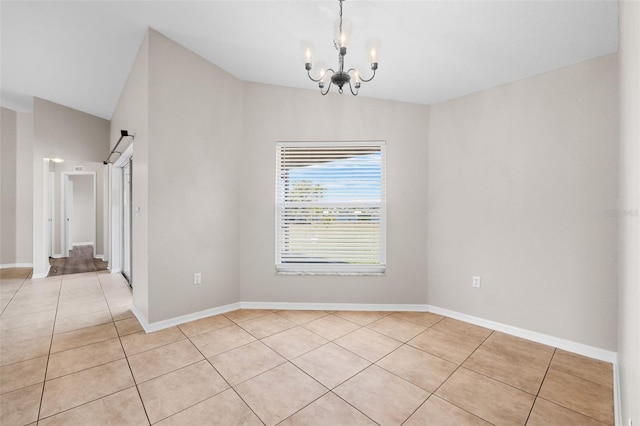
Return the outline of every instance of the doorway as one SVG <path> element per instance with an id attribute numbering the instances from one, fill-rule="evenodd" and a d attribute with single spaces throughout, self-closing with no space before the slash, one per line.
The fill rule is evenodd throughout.
<path id="1" fill-rule="evenodd" d="M 131 250 L 132 242 L 132 224 L 131 220 L 132 212 L 132 156 L 129 159 L 122 168 L 123 177 L 122 181 L 123 185 L 122 192 L 123 217 L 122 236 L 123 245 L 122 256 L 122 273 L 126 280 L 132 285 L 132 254 Z"/>
<path id="2" fill-rule="evenodd" d="M 109 261 L 111 273 L 120 272 L 129 284 L 133 288 L 133 218 L 133 144 L 132 142 L 110 168 L 112 213 L 111 217 L 112 223 L 111 230 L 111 254 Z"/>
<path id="3" fill-rule="evenodd" d="M 49 259 L 53 257 L 55 253 L 55 247 L 54 249 L 55 241 L 55 191 L 55 172 L 48 172 L 47 207 L 47 224 L 48 228 L 47 231 L 48 239 L 47 250 Z"/>
<path id="4" fill-rule="evenodd" d="M 92 246 L 95 253 L 96 246 L 97 207 L 96 188 L 96 172 L 88 171 L 86 172 L 62 172 L 62 182 L 63 186 L 61 207 L 62 227 L 62 252 L 64 257 L 69 257 L 69 252 L 76 246 Z"/>

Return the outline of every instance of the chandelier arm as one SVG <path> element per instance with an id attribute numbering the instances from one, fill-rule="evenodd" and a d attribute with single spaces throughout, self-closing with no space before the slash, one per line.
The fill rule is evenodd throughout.
<path id="1" fill-rule="evenodd" d="M 376 74 L 376 70 L 374 68 L 372 77 L 368 79 L 363 78 L 361 74 L 360 76 L 360 80 L 363 82 L 369 82 L 374 79 L 374 78 Z"/>
<path id="2" fill-rule="evenodd" d="M 358 89 L 357 87 L 355 93 L 354 91 L 350 81 L 349 82 L 349 87 L 351 92 L 353 96 L 357 96 L 359 91 L 359 87 Z"/>
<path id="3" fill-rule="evenodd" d="M 314 82 L 319 82 L 323 79 L 322 78 L 316 79 L 313 78 L 310 73 L 310 70 L 307 70 L 307 72 L 309 79 L 313 81 Z"/>
<path id="4" fill-rule="evenodd" d="M 325 71 L 325 72 L 320 78 L 316 79 L 313 78 L 310 73 L 310 70 L 307 70 L 308 76 L 312 81 L 317 83 L 321 81 L 322 81 L 329 71 L 333 74 L 331 75 L 335 74 L 335 71 L 332 69 L 330 68 Z"/>
<path id="5" fill-rule="evenodd" d="M 330 90 L 332 83 L 331 79 L 326 87 L 326 89 L 324 92 L 320 86 L 320 91 L 323 96 L 327 95 L 327 94 Z"/>

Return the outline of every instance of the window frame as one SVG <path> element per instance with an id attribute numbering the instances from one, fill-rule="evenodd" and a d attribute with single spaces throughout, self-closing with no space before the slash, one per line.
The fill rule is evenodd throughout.
<path id="1" fill-rule="evenodd" d="M 277 274 L 313 275 L 384 275 L 386 271 L 387 221 L 387 193 L 386 170 L 387 166 L 386 141 L 382 140 L 366 140 L 362 141 L 276 141 L 275 157 L 276 161 L 275 185 L 275 269 Z M 381 173 L 380 182 L 380 202 L 358 202 L 332 203 L 335 207 L 354 208 L 370 206 L 379 208 L 379 222 L 380 226 L 379 245 L 379 263 L 373 264 L 322 263 L 316 262 L 302 263 L 293 263 L 282 262 L 282 254 L 280 250 L 282 244 L 281 237 L 282 221 L 281 212 L 288 203 L 280 199 L 281 153 L 281 147 L 301 147 L 316 148 L 321 147 L 342 149 L 346 148 L 369 147 L 379 148 Z M 319 206 L 314 203 L 310 203 L 310 207 Z"/>

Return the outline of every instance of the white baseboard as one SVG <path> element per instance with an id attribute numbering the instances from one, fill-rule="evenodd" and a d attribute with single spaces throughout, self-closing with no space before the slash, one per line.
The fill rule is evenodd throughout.
<path id="1" fill-rule="evenodd" d="M 599 348 L 548 335 L 504 324 L 434 306 L 428 305 L 428 311 L 434 313 L 446 316 L 480 326 L 547 345 L 592 358 L 611 363 L 617 362 L 617 353 Z"/>
<path id="2" fill-rule="evenodd" d="M 57 259 L 58 258 L 63 258 L 64 256 L 60 253 L 54 253 L 56 254 L 52 254 L 51 258 Z"/>
<path id="3" fill-rule="evenodd" d="M 329 311 L 338 310 L 361 311 L 418 311 L 423 312 L 428 310 L 428 305 L 420 304 L 363 304 L 341 303 L 301 303 L 279 302 L 240 302 L 240 309 L 263 309 L 286 310 L 325 310 Z"/>
<path id="4" fill-rule="evenodd" d="M 615 425 L 622 426 L 621 411 L 620 391 L 618 357 L 617 353 L 599 348 L 544 334 L 480 318 L 433 306 L 427 308 L 431 312 L 470 323 L 518 337 L 539 343 L 551 346 L 591 358 L 606 362 L 611 363 L 613 367 L 613 384 Z"/>
<path id="5" fill-rule="evenodd" d="M 13 263 L 11 264 L 0 264 L 0 269 L 17 268 L 25 268 L 27 267 L 32 268 L 34 264 L 30 263 Z"/>
<path id="6" fill-rule="evenodd" d="M 622 417 L 621 395 L 619 369 L 619 364 L 616 356 L 616 362 L 613 363 L 613 381 L 614 403 L 614 421 L 616 426 L 623 426 Z"/>
<path id="7" fill-rule="evenodd" d="M 73 247 L 78 246 L 85 246 L 89 245 L 91 246 L 95 246 L 95 243 L 93 242 L 75 242 L 71 244 Z"/>
<path id="8" fill-rule="evenodd" d="M 143 316 L 137 308 L 133 304 L 131 309 L 134 314 L 142 326 L 144 330 L 148 333 L 164 329 L 186 323 L 192 321 L 236 310 L 240 308 L 240 303 L 235 303 L 226 305 L 209 309 L 185 315 L 151 323 Z"/>
<path id="9" fill-rule="evenodd" d="M 99 259 L 103 261 L 106 261 L 107 260 L 105 255 L 103 254 L 97 254 L 95 255 L 94 256 L 94 257 Z"/>
<path id="10" fill-rule="evenodd" d="M 51 265 L 47 265 L 47 267 L 46 272 L 39 274 L 32 274 L 31 280 L 32 279 L 46 278 L 47 277 L 50 270 Z"/>

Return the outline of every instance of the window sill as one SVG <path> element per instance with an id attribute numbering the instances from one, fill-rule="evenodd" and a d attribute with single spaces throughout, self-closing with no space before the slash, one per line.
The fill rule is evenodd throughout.
<path id="1" fill-rule="evenodd" d="M 384 276 L 386 273 L 386 265 L 362 267 L 344 267 L 347 266 L 337 267 L 331 264 L 331 267 L 318 267 L 318 265 L 276 265 L 276 273 L 279 275 L 317 275 L 340 276 Z"/>

